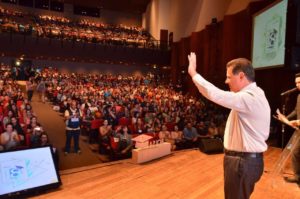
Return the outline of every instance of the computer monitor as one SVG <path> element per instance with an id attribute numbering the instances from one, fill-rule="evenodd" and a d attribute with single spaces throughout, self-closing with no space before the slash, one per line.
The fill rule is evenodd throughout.
<path id="1" fill-rule="evenodd" d="M 32 148 L 19 150 L 9 151 L 4 151 L 0 152 L 0 198 L 6 198 L 15 197 L 40 193 L 51 188 L 56 188 L 60 186 L 61 182 L 59 174 L 54 161 L 53 155 L 53 151 L 51 146 L 43 146 L 45 147 Z"/>

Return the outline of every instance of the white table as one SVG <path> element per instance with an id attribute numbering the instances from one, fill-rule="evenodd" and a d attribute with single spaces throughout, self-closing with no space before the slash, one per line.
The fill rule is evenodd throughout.
<path id="1" fill-rule="evenodd" d="M 133 149 L 132 152 L 132 161 L 135 163 L 142 163 L 146 162 L 162 157 L 170 154 L 171 152 L 171 144 L 166 142 L 158 144 L 155 145 L 152 145 L 145 147 L 137 149 Z"/>

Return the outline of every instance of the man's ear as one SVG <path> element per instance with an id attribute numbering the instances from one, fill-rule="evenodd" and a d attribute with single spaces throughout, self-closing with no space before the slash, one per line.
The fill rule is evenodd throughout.
<path id="1" fill-rule="evenodd" d="M 244 77 L 245 79 L 245 73 L 244 72 L 240 72 L 239 74 L 239 78 L 241 81 Z"/>

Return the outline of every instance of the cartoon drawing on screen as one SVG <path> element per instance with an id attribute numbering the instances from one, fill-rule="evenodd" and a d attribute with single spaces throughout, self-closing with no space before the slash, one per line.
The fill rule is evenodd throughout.
<path id="1" fill-rule="evenodd" d="M 9 175 L 11 179 L 18 179 L 22 174 L 23 169 L 24 167 L 16 165 L 14 168 L 10 168 L 9 171 Z"/>
<path id="2" fill-rule="evenodd" d="M 266 34 L 268 35 L 267 38 L 266 49 L 266 53 L 270 53 L 271 52 L 276 51 L 276 46 L 278 39 L 278 30 L 277 30 L 274 28 L 267 31 L 270 31 Z"/>
<path id="3" fill-rule="evenodd" d="M 6 187 L 10 189 L 15 190 L 21 187 L 27 186 L 37 180 L 39 176 L 47 176 L 47 173 L 48 169 L 47 169 L 49 162 L 45 160 L 40 160 L 34 161 L 26 159 L 12 159 L 7 161 L 0 163 L 0 180 Z M 52 179 L 50 175 L 47 180 L 43 179 L 46 181 L 49 179 Z"/>
<path id="4" fill-rule="evenodd" d="M 276 15 L 275 15 L 266 23 L 265 27 L 264 36 L 264 57 L 269 60 L 274 58 L 276 57 L 280 47 L 282 43 L 281 33 L 282 23 L 282 19 L 280 16 Z"/>

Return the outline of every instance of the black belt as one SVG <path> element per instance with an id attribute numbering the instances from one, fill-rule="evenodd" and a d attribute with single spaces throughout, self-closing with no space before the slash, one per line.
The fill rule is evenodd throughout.
<path id="1" fill-rule="evenodd" d="M 263 157 L 263 153 L 247 152 L 241 152 L 226 150 L 225 148 L 225 155 L 230 156 L 235 156 L 247 158 L 261 158 Z"/>

